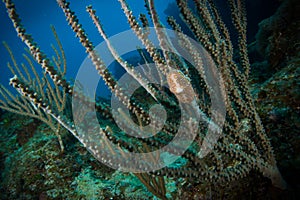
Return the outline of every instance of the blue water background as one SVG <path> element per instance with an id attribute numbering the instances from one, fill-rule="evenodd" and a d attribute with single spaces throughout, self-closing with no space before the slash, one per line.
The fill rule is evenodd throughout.
<path id="1" fill-rule="evenodd" d="M 54 25 L 65 51 L 67 60 L 67 79 L 74 78 L 79 67 L 87 55 L 84 49 L 67 23 L 64 14 L 57 4 L 55 0 L 46 0 L 42 1 L 38 0 L 15 0 L 17 11 L 22 19 L 22 23 L 26 29 L 28 34 L 32 34 L 35 41 L 41 49 L 44 52 L 50 57 L 55 54 L 50 45 L 51 43 L 56 45 L 56 42 L 50 28 L 50 24 Z M 86 5 L 93 5 L 93 8 L 97 10 L 97 14 L 101 21 L 108 36 L 112 36 L 119 33 L 130 29 L 129 25 L 118 1 L 116 0 L 100 0 L 76 1 L 72 0 L 70 6 L 76 14 L 87 33 L 89 38 L 95 46 L 103 41 L 85 9 Z M 0 41 L 6 41 L 12 50 L 18 63 L 22 62 L 26 63 L 22 55 L 25 46 L 17 35 L 11 21 L 8 17 L 4 3 L 0 2 Z M 276 4 L 269 4 L 272 0 L 261 2 L 263 1 L 247 1 L 248 21 L 248 41 L 254 41 L 254 36 L 257 31 L 259 21 L 268 16 L 274 11 Z M 9 79 L 13 76 L 7 68 L 7 62 L 12 63 L 8 53 L 2 44 L 0 44 L 0 66 L 1 72 L 0 79 L 0 83 L 7 87 Z M 167 26 L 165 13 L 178 15 L 178 9 L 174 6 L 169 6 L 170 3 L 174 3 L 174 0 L 156 0 L 155 5 L 162 22 Z M 143 1 L 127 0 L 136 17 L 140 13 L 147 14 Z M 223 0 L 219 0 L 218 5 L 225 18 L 225 22 L 230 22 L 228 8 Z M 112 69 L 113 73 L 119 73 Z M 108 94 L 99 94 L 104 96 Z"/>

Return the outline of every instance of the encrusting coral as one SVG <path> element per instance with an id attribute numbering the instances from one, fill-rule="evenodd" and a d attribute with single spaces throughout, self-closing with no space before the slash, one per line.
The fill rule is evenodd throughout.
<path id="1" fill-rule="evenodd" d="M 104 39 L 114 57 L 131 77 L 137 81 L 144 89 L 141 93 L 150 100 L 146 102 L 138 102 L 138 97 L 130 96 L 125 88 L 121 87 L 107 67 L 93 44 L 88 38 L 77 17 L 70 7 L 70 3 L 64 0 L 57 0 L 58 4 L 65 14 L 67 21 L 87 53 L 97 71 L 113 94 L 129 111 L 131 115 L 127 116 L 122 108 L 115 110 L 104 102 L 97 102 L 96 107 L 97 112 L 105 118 L 111 120 L 111 124 L 106 124 L 86 132 L 80 127 L 75 126 L 71 117 L 57 113 L 55 108 L 43 96 L 41 91 L 37 91 L 16 75 L 10 80 L 10 84 L 22 95 L 28 98 L 35 107 L 51 117 L 73 134 L 93 155 L 99 161 L 110 166 L 119 166 L 120 170 L 128 171 L 134 173 L 150 192 L 162 199 L 167 199 L 164 176 L 187 179 L 193 182 L 214 185 L 222 184 L 243 178 L 252 170 L 257 170 L 270 179 L 275 187 L 284 189 L 286 185 L 277 167 L 272 147 L 256 110 L 248 85 L 250 66 L 247 53 L 245 5 L 242 0 L 227 0 L 231 10 L 232 20 L 238 36 L 238 60 L 233 55 L 233 47 L 229 31 L 223 21 L 213 0 L 193 0 L 197 13 L 190 8 L 186 0 L 176 0 L 183 21 L 194 35 L 195 43 L 183 33 L 181 26 L 174 18 L 169 17 L 168 22 L 174 31 L 177 43 L 169 37 L 157 14 L 153 0 L 144 1 L 149 17 L 141 14 L 139 22 L 125 0 L 118 0 L 132 30 L 145 47 L 141 52 L 141 57 L 145 53 L 150 57 L 161 77 L 165 77 L 169 91 L 144 79 L 138 71 L 118 54 L 110 43 L 95 10 L 90 5 L 87 10 L 100 34 Z M 40 65 L 45 73 L 62 92 L 77 99 L 87 110 L 95 104 L 72 86 L 57 69 L 42 51 L 23 27 L 12 0 L 4 0 L 7 10 L 19 37 L 27 45 L 32 56 Z M 155 136 L 135 138 L 118 128 L 118 124 L 127 125 L 129 130 L 136 134 L 143 131 L 143 126 L 150 124 L 155 127 L 159 127 L 163 117 L 149 111 L 153 101 L 160 104 L 173 116 L 168 116 L 162 128 Z M 168 165 L 152 170 L 153 162 L 158 166 L 175 155 L 183 161 L 178 166 Z M 159 43 L 159 48 L 149 39 L 150 19 L 153 24 L 153 29 Z M 130 158 L 131 153 L 144 154 L 146 158 L 144 162 Z M 179 47 L 187 53 L 191 59 L 192 63 L 181 57 Z M 218 102 L 224 111 L 214 110 L 213 105 L 214 101 Z M 90 116 L 83 116 L 82 121 L 88 122 Z M 123 118 L 114 119 L 114 111 Z M 162 153 L 155 150 L 165 147 L 166 152 Z M 137 127 L 129 123 L 133 117 Z M 168 145 L 175 138 L 179 142 Z M 190 142 L 189 147 L 184 147 L 186 141 Z M 178 113 L 175 108 L 185 109 Z M 83 110 L 83 115 L 89 112 Z"/>

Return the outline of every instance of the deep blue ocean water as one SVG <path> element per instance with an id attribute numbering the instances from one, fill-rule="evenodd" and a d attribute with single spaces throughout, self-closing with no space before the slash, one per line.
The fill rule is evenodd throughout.
<path id="1" fill-rule="evenodd" d="M 50 45 L 56 43 L 49 25 L 54 25 L 61 41 L 66 54 L 67 62 L 67 79 L 74 78 L 79 67 L 86 57 L 85 51 L 66 21 L 62 11 L 54 0 L 48 0 L 42 1 L 34 0 L 30 1 L 20 0 L 15 1 L 17 11 L 28 34 L 32 34 L 35 41 L 44 53 L 45 52 L 50 58 L 54 53 Z M 70 1 L 71 7 L 75 12 L 88 36 L 95 46 L 103 41 L 85 9 L 87 5 L 92 5 L 97 10 L 97 14 L 101 21 L 108 36 L 113 36 L 117 34 L 130 29 L 129 25 L 118 1 L 116 0 L 103 0 L 99 1 L 93 0 L 87 1 Z M 3 2 L 0 5 L 0 20 L 1 25 L 0 34 L 0 42 L 5 41 L 11 48 L 18 63 L 25 62 L 23 55 L 25 46 L 17 35 L 13 27 L 12 23 L 7 14 Z M 273 0 L 263 1 L 247 1 L 248 27 L 248 39 L 250 42 L 254 40 L 255 33 L 257 32 L 258 24 L 262 19 L 267 17 L 273 12 L 278 2 Z M 8 53 L 2 44 L 0 44 L 0 68 L 1 70 L 0 83 L 11 89 L 8 85 L 9 79 L 13 76 L 7 68 L 7 62 L 12 63 Z M 166 27 L 169 28 L 166 22 L 166 16 L 171 14 L 178 17 L 178 12 L 176 6 L 172 6 L 173 0 L 165 0 L 161 1 L 155 1 L 156 8 L 161 20 Z M 127 0 L 135 16 L 141 13 L 148 14 L 144 7 L 144 1 Z M 218 5 L 221 12 L 224 15 L 225 21 L 229 22 L 230 13 L 224 1 L 218 0 Z M 98 94 L 106 97 L 106 91 L 105 94 Z M 36 69 L 40 70 L 38 65 Z M 112 73 L 119 73 L 114 71 Z"/>
<path id="2" fill-rule="evenodd" d="M 79 68 L 85 60 L 87 56 L 84 49 L 67 23 L 64 14 L 61 9 L 57 4 L 55 0 L 47 0 L 43 1 L 33 0 L 15 0 L 16 7 L 17 11 L 28 34 L 31 34 L 35 41 L 43 52 L 50 58 L 55 54 L 50 44 L 57 46 L 50 25 L 54 26 L 60 39 L 66 55 L 67 65 L 67 72 L 66 79 L 72 83 L 75 78 Z M 280 149 L 278 163 L 285 159 L 289 159 L 289 156 L 282 156 L 290 153 L 286 143 L 292 146 L 293 138 L 282 142 L 282 138 L 287 138 L 291 132 L 295 138 L 297 132 L 295 127 L 299 127 L 299 123 L 295 126 L 291 125 L 293 131 L 287 131 L 291 120 L 286 116 L 292 116 L 293 120 L 300 122 L 296 116 L 288 114 L 288 106 L 275 103 L 282 97 L 281 101 L 286 103 L 291 102 L 292 106 L 299 94 L 288 96 L 285 92 L 293 94 L 294 90 L 296 84 L 291 81 L 290 86 L 279 78 L 273 82 L 277 84 L 274 88 L 280 88 L 272 92 L 272 87 L 266 86 L 267 91 L 262 90 L 262 98 L 255 96 L 257 101 L 265 98 L 267 106 L 262 106 L 263 120 L 269 122 L 265 127 L 269 135 L 275 134 L 270 139 L 274 144 L 274 149 Z M 118 0 L 90 0 L 82 1 L 70 0 L 70 6 L 77 16 L 88 36 L 95 46 L 104 42 L 86 11 L 86 5 L 92 5 L 97 12 L 96 15 L 99 17 L 108 36 L 113 37 L 131 30 Z M 246 0 L 247 10 L 247 22 L 248 20 L 247 34 L 248 44 L 255 42 L 255 36 L 258 30 L 258 24 L 264 19 L 274 14 L 281 0 Z M 5 41 L 11 49 L 15 57 L 18 64 L 26 61 L 22 55 L 24 52 L 25 44 L 18 38 L 11 21 L 7 15 L 4 4 L 0 1 L 0 41 Z M 163 24 L 170 29 L 166 22 L 166 16 L 172 15 L 179 19 L 177 7 L 176 9 L 175 0 L 154 0 L 157 11 Z M 13 88 L 8 85 L 9 79 L 13 76 L 7 67 L 7 62 L 12 63 L 9 54 L 0 42 L 0 83 L 12 91 L 16 93 Z M 218 8 L 231 34 L 232 43 L 236 45 L 237 39 L 233 29 L 228 8 L 224 0 L 216 0 Z M 147 14 L 143 1 L 127 0 L 136 18 L 140 13 Z M 268 74 L 269 67 L 261 71 L 256 69 L 263 66 L 258 60 L 251 60 L 254 57 L 250 55 L 250 61 L 256 68 L 251 68 L 251 73 L 256 73 L 253 78 L 263 76 L 264 71 Z M 110 70 L 115 76 L 119 77 L 125 71 L 115 62 L 108 66 Z M 137 52 L 129 53 L 124 57 L 132 63 L 136 64 L 140 61 L 137 57 Z M 21 134 L 27 128 L 20 123 L 20 132 L 15 133 L 19 138 L 30 138 L 25 131 Z M 2 119 L 1 123 L 2 127 L 9 128 L 9 125 L 18 123 L 9 118 Z M 98 91 L 97 95 L 107 98 L 109 98 L 109 94 L 108 89 L 103 89 Z M 0 151 L 0 167 L 4 167 L 4 159 L 8 158 Z M 298 169 L 290 167 L 284 174 L 291 168 L 291 173 L 297 184 L 299 185 L 294 172 Z M 99 52 L 100 56 L 110 54 L 108 50 L 107 52 Z M 290 76 L 291 78 L 284 76 L 287 80 L 295 78 L 297 75 Z M 276 97 L 272 97 L 272 93 L 281 93 Z M 36 64 L 36 69 L 41 72 L 41 67 Z M 299 113 L 299 106 L 297 107 L 291 107 Z M 271 109 L 268 102 L 274 100 Z M 6 113 L 0 111 L 0 113 L 6 116 L 11 116 Z M 288 61 L 289 55 L 285 52 L 281 55 L 286 55 Z M 259 87 L 251 82 L 251 87 Z M 0 200 L 2 187 L 0 183 Z M 254 182 L 258 188 L 260 183 L 259 183 Z M 87 76 L 87 81 L 92 77 Z M 284 68 L 287 63 L 283 62 Z M 298 143 L 293 146 L 299 147 Z M 32 129 L 37 127 L 32 125 Z M 284 151 L 280 148 L 284 146 Z M 281 56 L 279 51 L 277 55 Z M 261 55 L 267 57 L 270 55 Z M 104 85 L 103 82 L 98 85 Z M 295 165 L 299 162 L 296 160 Z M 281 77 L 280 73 L 277 77 Z M 16 181 L 20 177 L 16 177 Z M 276 49 L 273 45 L 273 50 Z M 36 130 L 31 133 L 32 135 Z"/>

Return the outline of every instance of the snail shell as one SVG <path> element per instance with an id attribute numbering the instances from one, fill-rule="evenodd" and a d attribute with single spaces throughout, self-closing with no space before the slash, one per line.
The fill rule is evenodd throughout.
<path id="1" fill-rule="evenodd" d="M 194 95 L 195 95 L 189 78 L 187 77 L 181 72 L 177 70 L 172 70 L 167 76 L 167 81 L 170 88 L 170 90 L 177 98 L 180 102 L 185 103 L 189 103 L 193 101 L 194 99 Z"/>

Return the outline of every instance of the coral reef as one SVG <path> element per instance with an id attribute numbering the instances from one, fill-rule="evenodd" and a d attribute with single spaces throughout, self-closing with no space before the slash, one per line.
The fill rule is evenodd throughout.
<path id="1" fill-rule="evenodd" d="M 179 41 L 195 63 L 189 63 L 170 51 L 171 41 L 163 29 L 152 0 L 146 1 L 146 9 L 149 14 L 149 20 L 142 14 L 138 22 L 125 0 L 119 1 L 132 30 L 145 46 L 145 50 L 139 51 L 146 64 L 154 63 L 158 72 L 161 76 L 165 75 L 169 90 L 148 82 L 126 61 L 116 52 L 103 29 L 95 10 L 90 5 L 87 9 L 100 34 L 106 42 L 112 55 L 120 64 L 142 87 L 131 98 L 126 92 L 125 87 L 120 87 L 87 37 L 69 3 L 63 0 L 58 1 L 72 29 L 86 50 L 97 70 L 113 93 L 131 113 L 127 117 L 122 109 L 116 110 L 121 119 L 113 119 L 113 110 L 103 99 L 96 104 L 76 90 L 64 77 L 41 50 L 23 27 L 11 0 L 5 0 L 6 6 L 18 34 L 30 49 L 30 53 L 45 71 L 45 75 L 54 87 L 59 88 L 56 93 L 78 98 L 82 109 L 69 115 L 57 109 L 57 104 L 41 95 L 44 91 L 30 86 L 22 77 L 16 76 L 11 79 L 11 83 L 35 109 L 54 120 L 64 128 L 53 134 L 53 130 L 42 123 L 5 112 L 1 113 L 0 160 L 1 178 L 0 199 L 243 199 L 297 199 L 299 195 L 299 162 L 300 140 L 299 127 L 300 101 L 299 40 L 297 32 L 299 21 L 295 16 L 296 12 L 285 13 L 289 9 L 299 9 L 294 0 L 286 0 L 275 15 L 261 23 L 256 42 L 250 46 L 251 53 L 260 52 L 263 60 L 252 65 L 258 67 L 251 70 L 247 54 L 245 9 L 242 1 L 228 0 L 233 22 L 237 32 L 238 38 L 237 52 L 233 51 L 234 46 L 231 41 L 230 34 L 222 20 L 212 0 L 195 2 L 196 14 L 188 5 L 186 1 L 178 0 L 177 5 L 185 22 L 197 41 L 203 45 L 201 52 L 194 51 L 195 45 L 182 33 L 180 25 L 171 16 L 168 20 L 170 26 L 177 32 Z M 183 129 L 185 133 L 196 129 L 194 121 L 198 115 L 205 116 L 194 142 L 184 152 L 175 163 L 156 170 L 145 170 L 149 165 L 149 158 L 145 163 L 128 159 L 126 152 L 148 153 L 160 148 L 170 142 L 176 134 L 179 126 L 177 121 L 181 116 L 188 125 Z M 206 141 L 210 127 L 214 127 L 215 135 L 218 134 L 219 122 L 215 120 L 210 101 L 213 97 L 208 79 L 208 73 L 204 70 L 205 65 L 219 70 L 223 79 L 225 99 L 226 116 L 222 136 L 216 139 L 213 150 L 205 152 L 199 144 L 209 144 L 214 139 Z M 172 117 L 167 118 L 165 126 L 155 137 L 136 139 L 127 135 L 117 127 L 116 123 L 128 124 L 132 132 L 143 132 L 143 127 L 153 121 L 157 127 L 162 119 L 155 115 L 150 119 L 149 108 L 155 101 L 169 109 L 166 113 Z M 91 124 L 89 116 L 84 111 L 96 106 L 98 120 L 103 124 L 99 129 L 90 129 L 88 133 L 80 129 Z M 156 162 L 166 162 L 182 148 L 175 145 L 166 152 L 149 157 Z M 113 159 L 124 169 L 124 164 L 132 163 L 129 168 L 136 165 L 145 171 L 118 170 L 107 167 Z M 161 48 L 157 49 L 148 38 L 150 19 Z M 75 129 L 71 117 L 75 116 L 83 120 L 82 127 Z M 178 105 L 192 106 L 189 112 L 178 114 Z M 113 152 L 116 156 L 110 158 L 112 144 L 119 146 Z M 282 28 L 282 19 L 287 19 L 286 29 Z M 264 70 L 268 75 L 257 75 Z M 286 186 L 278 168 L 287 182 Z M 18 126 L 12 126 L 12 118 Z M 65 144 L 62 153 L 61 140 Z M 134 123 L 130 122 L 129 117 L 133 118 Z M 62 136 L 58 141 L 56 135 Z M 186 140 L 187 135 L 180 140 Z M 213 76 L 217 76 L 214 70 Z"/>
<path id="2" fill-rule="evenodd" d="M 252 65 L 252 70 L 253 77 L 258 77 L 254 80 L 261 82 L 265 81 L 269 78 L 275 73 L 284 67 L 286 67 L 289 61 L 295 58 L 299 58 L 300 46 L 299 25 L 300 27 L 300 8 L 299 3 L 295 0 L 284 0 L 278 9 L 275 14 L 259 23 L 259 30 L 256 36 L 256 41 L 250 45 L 249 53 L 252 58 L 254 62 Z"/>

